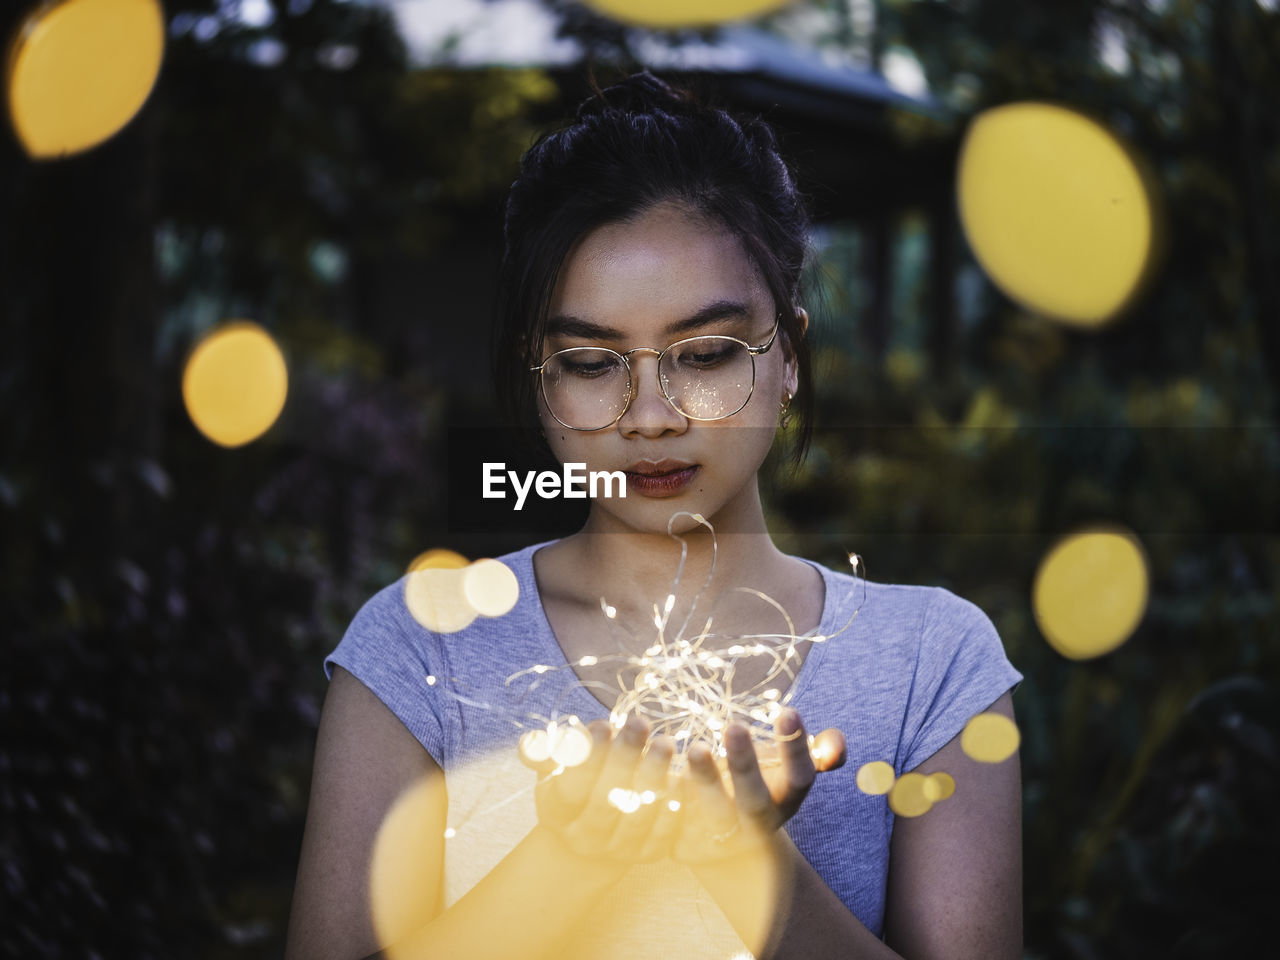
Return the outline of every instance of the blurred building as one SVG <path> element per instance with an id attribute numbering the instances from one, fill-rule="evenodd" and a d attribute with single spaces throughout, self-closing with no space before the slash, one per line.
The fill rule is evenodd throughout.
<path id="1" fill-rule="evenodd" d="M 468 70 L 535 65 L 553 79 L 562 94 L 538 121 L 553 123 L 591 93 L 586 73 L 592 65 L 601 84 L 620 72 L 643 66 L 669 80 L 694 82 L 732 108 L 762 114 L 779 133 L 784 152 L 797 168 L 802 189 L 810 196 L 820 239 L 834 232 L 857 237 L 858 316 L 838 318 L 833 335 L 852 338 L 849 346 L 883 356 L 891 339 L 896 224 L 910 211 L 927 223 L 928 326 L 923 345 L 935 369 L 944 366 L 955 338 L 956 312 L 953 291 L 959 242 L 953 191 L 956 138 L 945 134 L 906 141 L 901 134 L 903 114 L 918 119 L 938 117 L 942 109 L 913 83 L 892 83 L 876 71 L 830 60 L 820 52 L 750 24 L 731 24 L 712 31 L 674 35 L 621 27 L 591 47 L 572 36 L 557 36 L 555 14 L 532 0 L 491 4 L 471 0 L 453 6 L 452 20 L 442 5 L 410 1 L 394 7 L 412 59 L 422 67 Z M 378 288 L 421 298 L 429 289 L 437 306 L 468 316 L 491 315 L 470 294 L 492 288 L 492 268 L 499 254 L 500 236 L 493 230 L 440 253 L 426 269 L 379 282 Z M 473 327 L 451 326 L 454 337 L 479 336 L 484 324 Z M 459 370 L 441 365 L 438 376 L 458 377 Z M 466 18 L 467 10 L 484 9 L 484 18 Z M 441 356 L 457 356 L 446 344 Z M 407 282 L 421 292 L 403 290 Z"/>

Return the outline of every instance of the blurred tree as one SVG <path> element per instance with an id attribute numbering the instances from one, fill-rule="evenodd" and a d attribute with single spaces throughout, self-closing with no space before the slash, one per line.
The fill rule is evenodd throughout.
<path id="1" fill-rule="evenodd" d="M 501 197 L 521 151 L 557 103 L 541 70 L 413 70 L 385 6 L 324 0 L 247 3 L 170 0 L 170 49 L 153 99 L 119 137 L 82 156 L 36 166 L 0 139 L 0 288 L 5 291 L 0 397 L 6 416 L 0 486 L 0 623 L 11 655 L 0 689 L 0 854 L 6 862 L 0 952 L 49 956 L 279 955 L 303 819 L 314 728 L 325 686 L 318 664 L 363 600 L 425 546 L 470 546 L 422 541 L 443 528 L 438 436 L 462 401 L 430 366 L 446 349 L 436 317 L 459 317 L 466 293 L 404 285 L 499 230 Z M 864 554 L 876 579 L 949 585 L 990 612 L 1026 682 L 1018 697 L 1025 771 L 1028 955 L 1207 957 L 1250 946 L 1268 921 L 1265 898 L 1233 864 L 1275 849 L 1276 748 L 1278 509 L 1276 238 L 1280 16 L 1268 4 L 1123 1 L 1032 5 L 1000 0 L 812 0 L 761 22 L 876 65 L 910 53 L 950 114 L 897 120 L 907 150 L 955 150 L 967 118 L 987 105 L 1035 97 L 1065 100 L 1104 119 L 1146 156 L 1167 208 L 1165 264 L 1129 317 L 1094 336 L 1062 329 L 1022 312 L 985 283 L 955 236 L 929 234 L 927 243 L 955 245 L 957 287 L 920 268 L 899 273 L 885 364 L 840 344 L 821 350 L 823 434 L 797 475 L 778 474 L 771 509 L 786 544 L 840 568 L 847 548 Z M 1085 665 L 1063 662 L 1041 642 L 1027 598 L 1036 563 L 1056 534 L 1101 518 L 1129 523 L 1142 537 L 1152 560 L 1153 602 L 1136 636 L 1115 654 Z M 262 440 L 234 452 L 213 447 L 189 425 L 177 391 L 183 355 L 199 335 L 229 316 L 252 316 L 277 334 L 290 361 L 291 395 L 282 419 Z M 867 244 L 836 230 L 815 265 L 815 284 L 842 287 L 832 305 L 851 312 L 867 302 L 854 275 Z M 958 331 L 946 375 L 924 359 L 929 300 L 957 295 Z M 551 3 L 597 55 L 626 46 L 625 31 L 573 4 Z M 26 6 L 7 6 L 0 23 L 8 37 Z M 897 243 L 927 242 L 910 221 Z"/>
<path id="2" fill-rule="evenodd" d="M 158 86 L 141 114 L 117 137 L 80 157 L 33 165 L 7 136 L 0 145 L 0 284 L 6 292 L 0 398 L 7 412 L 0 475 L 0 617 L 11 661 L 0 688 L 5 917 L 0 953 L 48 956 L 279 955 L 296 862 L 315 725 L 325 682 L 318 665 L 363 600 L 397 575 L 441 523 L 441 471 L 429 455 L 450 398 L 419 373 L 421 315 L 408 303 L 378 299 L 381 265 L 390 259 L 425 263 L 496 202 L 533 130 L 526 114 L 549 90 L 536 71 L 480 71 L 470 76 L 411 72 L 388 11 L 378 6 L 322 0 L 253 5 L 172 0 L 166 58 Z M 278 336 L 289 360 L 291 393 L 283 417 L 265 437 L 240 450 L 221 450 L 197 435 L 180 403 L 183 354 L 211 325 L 238 315 L 256 319 Z M 0 27 L 8 37 L 24 10 L 6 8 Z"/>
<path id="3" fill-rule="evenodd" d="M 781 523 L 809 542 L 820 537 L 833 564 L 849 548 L 864 554 L 876 579 L 948 584 L 989 610 L 1027 681 L 1017 700 L 1024 739 L 1028 955 L 1081 958 L 1120 955 L 1211 957 L 1260 944 L 1269 919 L 1261 890 L 1233 865 L 1243 849 L 1273 850 L 1280 831 L 1256 804 L 1280 792 L 1271 746 L 1279 733 L 1274 712 L 1258 707 L 1280 687 L 1280 661 L 1261 637 L 1275 635 L 1280 608 L 1276 569 L 1280 449 L 1275 270 L 1280 183 L 1280 123 L 1266 105 L 1280 99 L 1280 15 L 1266 3 L 1111 2 L 1032 5 L 993 0 L 878 3 L 878 48 L 911 50 L 949 114 L 934 122 L 903 122 L 904 137 L 956 144 L 974 113 L 1012 100 L 1052 99 L 1091 113 L 1133 144 L 1146 163 L 1163 207 L 1164 256 L 1145 295 L 1119 322 L 1092 335 L 1031 316 L 989 287 L 969 300 L 963 361 L 949 378 L 922 378 L 906 342 L 883 370 L 856 353 L 828 352 L 819 447 L 801 475 L 780 484 L 775 503 Z M 1122 522 L 1136 529 L 1150 554 L 1154 587 L 1147 618 L 1128 645 L 1095 663 L 1068 664 L 1039 638 L 1028 602 L 1031 576 L 1053 537 L 1097 520 Z M 1206 724 L 1201 707 L 1234 685 L 1251 692 L 1245 706 Z M 959 275 L 980 275 L 968 254 Z M 910 326 L 910 317 L 896 312 L 893 327 Z M 815 269 L 840 268 L 824 254 Z"/>

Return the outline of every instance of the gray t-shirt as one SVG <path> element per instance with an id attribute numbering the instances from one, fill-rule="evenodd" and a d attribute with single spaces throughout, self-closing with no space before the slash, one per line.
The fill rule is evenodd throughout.
<path id="1" fill-rule="evenodd" d="M 796 846 L 851 912 L 877 936 L 882 935 L 890 840 L 894 817 L 885 796 L 863 794 L 855 784 L 857 769 L 872 760 L 888 761 L 898 775 L 911 771 L 960 733 L 967 721 L 1021 681 L 1022 675 L 1009 663 L 992 622 L 978 607 L 943 588 L 884 584 L 859 579 L 815 564 L 827 587 L 819 633 L 832 639 L 812 645 L 793 684 L 791 701 L 811 733 L 835 726 L 845 734 L 849 757 L 843 768 L 820 775 L 798 813 L 785 826 Z M 362 607 L 336 649 L 323 661 L 327 677 L 338 663 L 361 681 L 390 708 L 445 771 L 449 797 L 449 832 L 445 855 L 445 905 L 451 905 L 494 867 L 536 823 L 532 792 L 535 775 L 518 762 L 516 746 L 522 731 L 549 717 L 574 714 L 586 722 L 609 714 L 569 670 L 540 603 L 532 563 L 537 544 L 499 558 L 515 573 L 521 591 L 515 607 L 502 617 L 480 617 L 460 631 L 441 635 L 419 625 L 406 606 L 403 580 L 380 591 Z M 610 933 L 595 947 L 583 945 L 583 956 L 618 956 L 619 944 L 627 944 L 639 958 L 677 947 L 681 956 L 729 957 L 748 954 L 721 913 L 687 868 L 667 862 L 634 868 L 602 907 Z M 509 677 L 536 664 L 552 668 L 508 683 Z"/>

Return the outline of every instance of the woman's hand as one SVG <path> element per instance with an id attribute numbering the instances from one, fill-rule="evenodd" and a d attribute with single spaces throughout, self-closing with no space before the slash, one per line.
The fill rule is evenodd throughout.
<path id="1" fill-rule="evenodd" d="M 588 728 L 593 743 L 588 758 L 579 766 L 564 768 L 551 761 L 530 765 L 540 774 L 535 796 L 539 822 L 559 838 L 573 854 L 590 859 L 605 859 L 629 864 L 656 861 L 669 855 L 678 824 L 676 813 L 670 809 L 670 765 L 675 743 L 668 737 L 649 738 L 650 726 L 633 715 L 616 735 L 606 721 L 593 721 Z"/>
<path id="2" fill-rule="evenodd" d="M 689 751 L 689 770 L 682 785 L 685 802 L 681 810 L 681 827 L 673 848 L 674 858 L 691 866 L 729 859 L 760 850 L 799 808 L 819 772 L 838 768 L 845 759 L 845 741 L 840 731 L 831 728 L 819 734 L 811 745 L 795 709 L 786 709 L 775 726 L 785 739 L 779 744 L 779 762 L 762 768 L 747 727 L 734 723 L 725 730 L 730 792 L 709 747 L 696 743 Z"/>

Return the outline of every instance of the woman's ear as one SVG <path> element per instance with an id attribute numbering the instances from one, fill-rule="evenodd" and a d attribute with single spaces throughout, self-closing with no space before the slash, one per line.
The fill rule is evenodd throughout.
<path id="1" fill-rule="evenodd" d="M 784 377 L 784 387 L 787 395 L 794 396 L 798 389 L 798 365 L 796 359 L 795 351 L 791 349 L 789 340 L 787 340 L 786 361 Z M 809 322 L 808 315 L 804 308 L 798 307 L 795 312 L 799 325 L 801 338 L 806 335 Z"/>

